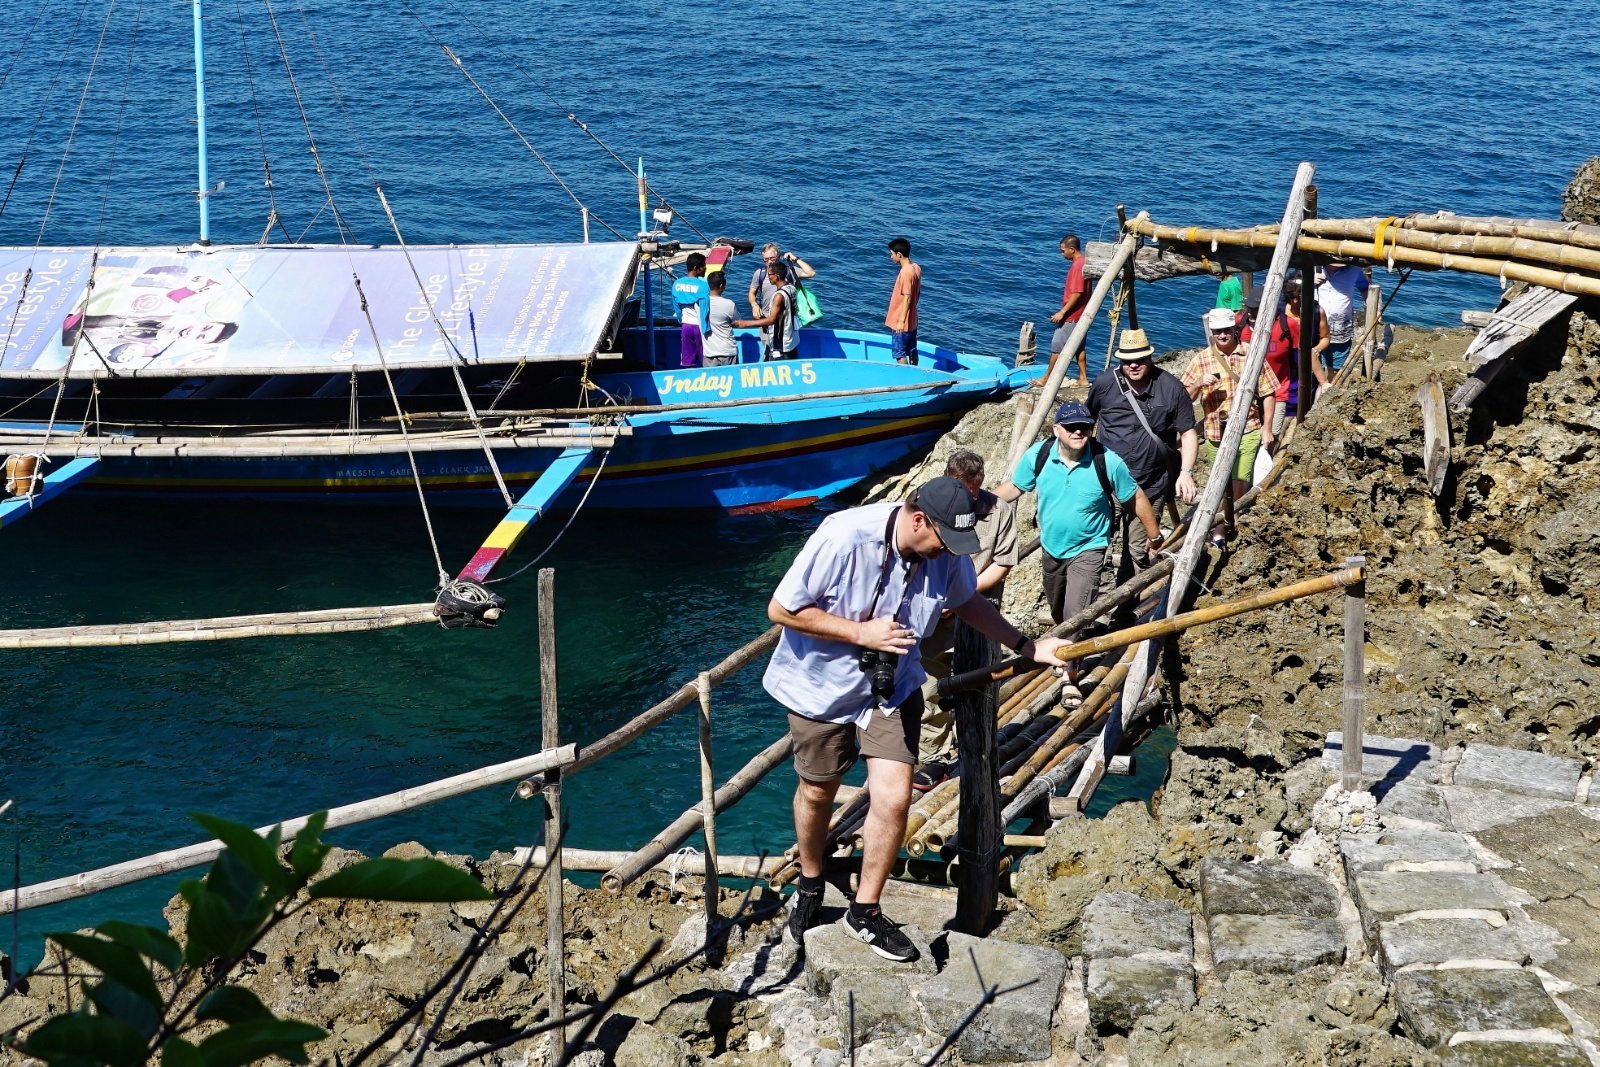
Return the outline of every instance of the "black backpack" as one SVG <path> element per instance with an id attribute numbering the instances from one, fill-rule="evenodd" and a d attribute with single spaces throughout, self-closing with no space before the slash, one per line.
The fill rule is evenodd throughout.
<path id="1" fill-rule="evenodd" d="M 1119 502 L 1112 487 L 1107 470 L 1104 451 L 1092 437 L 1086 446 L 1100 483 L 1114 509 Z M 1048 461 L 1050 453 L 1057 444 L 1052 436 L 1037 452 L 1034 463 L 1035 484 Z"/>

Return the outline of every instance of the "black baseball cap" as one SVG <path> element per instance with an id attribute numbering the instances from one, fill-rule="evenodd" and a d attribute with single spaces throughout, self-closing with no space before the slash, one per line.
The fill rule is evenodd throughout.
<path id="1" fill-rule="evenodd" d="M 946 475 L 929 480 L 913 492 L 909 503 L 924 513 L 934 524 L 946 549 L 952 553 L 960 555 L 971 555 L 979 551 L 980 543 L 975 531 L 976 520 L 975 501 L 965 485 Z"/>

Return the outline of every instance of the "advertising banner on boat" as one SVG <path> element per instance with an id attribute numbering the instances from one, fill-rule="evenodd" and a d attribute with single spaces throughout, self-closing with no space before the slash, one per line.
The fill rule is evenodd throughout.
<path id="1" fill-rule="evenodd" d="M 371 248 L 234 246 L 202 249 L 56 249 L 0 248 L 0 373 L 22 377 L 195 376 L 337 372 L 446 366 L 452 363 L 508 363 L 581 359 L 595 352 L 632 284 L 637 253 L 632 243 L 436 246 Z"/>

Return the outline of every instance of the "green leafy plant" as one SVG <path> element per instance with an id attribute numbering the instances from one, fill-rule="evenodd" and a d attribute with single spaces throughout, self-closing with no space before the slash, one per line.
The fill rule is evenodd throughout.
<path id="1" fill-rule="evenodd" d="M 206 814 L 194 819 L 226 846 L 203 878 L 186 880 L 178 888 L 187 916 L 182 940 L 153 927 L 118 921 L 102 922 L 91 934 L 62 932 L 47 936 L 61 951 L 99 973 L 79 983 L 84 998 L 78 1006 L 43 1023 L 23 1041 L 4 1041 L 53 1067 L 133 1067 L 159 1060 L 161 1067 L 240 1067 L 273 1055 L 300 1065 L 308 1062 L 305 1046 L 325 1036 L 325 1031 L 308 1023 L 278 1017 L 250 991 L 228 980 L 245 956 L 275 927 L 318 898 L 447 903 L 495 899 L 493 894 L 466 873 L 432 858 L 364 860 L 316 881 L 331 847 L 321 841 L 326 812 L 311 817 L 283 855 L 281 827 L 263 837 L 248 827 Z"/>

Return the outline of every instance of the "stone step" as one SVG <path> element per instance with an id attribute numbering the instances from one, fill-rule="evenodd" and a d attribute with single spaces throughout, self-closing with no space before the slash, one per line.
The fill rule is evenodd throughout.
<path id="1" fill-rule="evenodd" d="M 1529 962 L 1529 952 L 1518 936 L 1518 923 L 1496 927 L 1478 918 L 1446 919 L 1442 918 L 1380 923 L 1378 927 L 1378 953 L 1386 975 L 1392 979 L 1401 968 L 1461 961 L 1498 960 L 1520 965 Z"/>
<path id="2" fill-rule="evenodd" d="M 1517 794 L 1567 801 L 1574 801 L 1583 765 L 1579 760 L 1530 751 L 1474 743 L 1468 744 L 1455 771 L 1454 785 L 1495 789 Z"/>
<path id="3" fill-rule="evenodd" d="M 1568 1043 L 1528 1042 L 1472 1040 L 1439 1051 L 1442 1067 L 1592 1067 L 1590 1059 L 1578 1046 Z"/>
<path id="4" fill-rule="evenodd" d="M 1294 974 L 1313 966 L 1343 963 L 1346 953 L 1346 942 L 1342 927 L 1335 919 L 1285 915 L 1218 914 L 1208 921 L 1214 972 L 1221 979 L 1240 969 L 1257 973 Z"/>
<path id="5" fill-rule="evenodd" d="M 1392 829 L 1376 834 L 1343 834 L 1340 841 L 1340 852 L 1345 864 L 1347 880 L 1353 884 L 1354 876 L 1365 871 L 1416 870 L 1419 864 L 1438 865 L 1431 869 L 1473 873 L 1479 871 L 1477 851 L 1463 835 L 1448 831 L 1417 829 Z"/>
<path id="6" fill-rule="evenodd" d="M 966 1063 L 1006 1063 L 1048 1059 L 1052 1054 L 1052 1018 L 1066 973 L 1066 958 L 1053 949 L 973 937 L 956 931 L 947 934 L 948 961 L 939 976 L 922 982 L 917 996 L 935 1033 L 951 1033 L 980 1001 L 985 984 L 1006 989 L 1022 986 L 999 997 L 977 1016 L 957 1040 L 956 1049 Z"/>
<path id="7" fill-rule="evenodd" d="M 1352 895 L 1361 917 L 1369 945 L 1373 944 L 1379 925 L 1416 912 L 1444 912 L 1466 910 L 1497 915 L 1503 920 L 1509 917 L 1507 904 L 1493 878 L 1482 873 L 1365 871 L 1353 878 Z"/>
<path id="8" fill-rule="evenodd" d="M 1406 826 L 1432 827 L 1449 830 L 1452 826 L 1451 815 L 1442 789 L 1438 786 L 1422 782 L 1398 781 L 1386 788 L 1375 789 L 1378 796 L 1377 813 L 1386 826 Z"/>
<path id="9" fill-rule="evenodd" d="M 1570 1036 L 1571 1025 L 1534 973 L 1520 969 L 1460 969 L 1405 971 L 1395 977 L 1393 987 L 1398 1012 L 1408 1034 L 1425 1047 L 1436 1049 L 1446 1046 L 1457 1033 L 1466 1032 L 1547 1030 Z"/>
<path id="10" fill-rule="evenodd" d="M 805 971 L 809 990 L 813 995 L 828 996 L 833 984 L 840 976 L 879 973 L 894 975 L 914 974 L 932 977 L 936 971 L 936 965 L 928 940 L 916 926 L 906 926 L 901 929 L 918 949 L 919 955 L 915 961 L 904 963 L 884 959 L 853 935 L 841 921 L 820 925 L 805 934 Z"/>
<path id="11" fill-rule="evenodd" d="M 1362 774 L 1365 779 L 1375 782 L 1391 779 L 1402 779 L 1415 782 L 1438 783 L 1441 771 L 1441 753 L 1436 745 L 1421 740 L 1383 737 L 1369 734 L 1362 739 Z M 1335 730 L 1326 736 L 1322 757 L 1324 780 L 1328 785 L 1341 779 L 1343 770 L 1343 733 Z"/>
<path id="12" fill-rule="evenodd" d="M 1332 919 L 1339 912 L 1339 902 L 1335 886 L 1316 873 L 1283 863 L 1253 863 L 1207 857 L 1202 862 L 1200 876 L 1203 911 L 1208 920 L 1220 915 L 1281 915 Z"/>
<path id="13" fill-rule="evenodd" d="M 1140 1018 L 1167 1006 L 1186 1009 L 1196 1004 L 1193 971 L 1188 963 L 1170 955 L 1166 958 L 1136 957 L 1108 957 L 1088 959 L 1085 989 L 1091 1021 L 1098 1027 L 1112 1027 L 1124 1031 L 1131 1030 Z"/>
<path id="14" fill-rule="evenodd" d="M 1193 926 L 1191 913 L 1176 902 L 1150 899 L 1126 892 L 1109 892 L 1096 895 L 1084 910 L 1082 950 L 1086 958 L 1123 958 L 1149 954 L 1169 954 L 1187 961 L 1193 959 Z"/>

